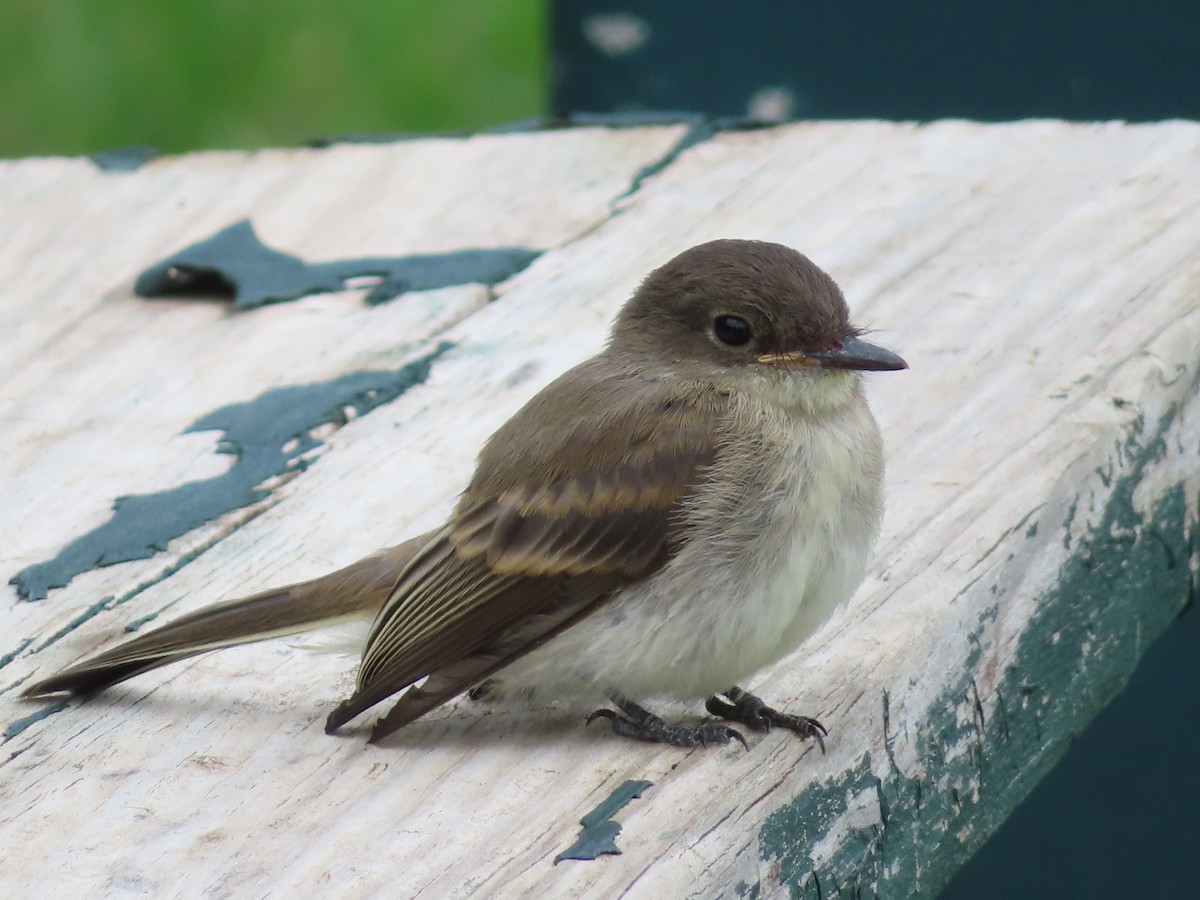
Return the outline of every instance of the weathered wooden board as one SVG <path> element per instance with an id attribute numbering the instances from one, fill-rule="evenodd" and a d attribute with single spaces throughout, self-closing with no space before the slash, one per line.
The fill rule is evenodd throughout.
<path id="1" fill-rule="evenodd" d="M 0 613 L 0 719 L 6 726 L 0 797 L 1 881 L 10 893 L 87 892 L 157 896 L 308 894 L 634 896 L 933 894 L 1108 699 L 1195 589 L 1200 458 L 1200 125 L 999 125 L 818 123 L 715 135 L 672 157 L 681 128 L 601 129 L 264 154 L 208 154 L 160 161 L 131 174 L 96 173 L 85 160 L 36 160 L 0 165 L 0 246 L 4 571 L 15 575 L 106 520 L 114 498 L 215 476 L 230 466 L 212 431 L 180 436 L 200 416 L 283 385 L 314 384 L 429 357 L 427 376 L 368 414 L 320 427 L 316 461 L 282 479 L 267 499 L 189 532 L 149 559 L 85 572 L 41 602 L 19 602 L 12 587 Z M 756 681 L 759 693 L 830 725 L 828 756 L 779 733 L 741 749 L 685 751 L 632 744 L 581 727 L 579 711 L 507 711 L 461 701 L 404 730 L 382 747 L 322 734 L 323 715 L 350 687 L 354 661 L 274 643 L 217 654 L 130 682 L 89 703 L 30 722 L 20 685 L 118 638 L 125 625 L 325 571 L 437 522 L 465 482 L 480 442 L 538 388 L 601 345 L 609 320 L 644 273 L 682 248 L 715 236 L 763 237 L 800 247 L 840 280 L 859 321 L 911 362 L 911 372 L 872 379 L 871 398 L 890 450 L 889 509 L 872 577 L 818 637 Z M 493 292 L 467 287 L 407 295 L 372 308 L 343 293 L 231 315 L 210 301 L 142 301 L 127 288 L 138 269 L 247 215 L 267 242 L 310 259 L 520 245 L 548 252 Z M 579 819 L 630 779 L 654 783 L 619 813 L 621 856 L 552 863 L 576 839 Z M 643 166 L 667 162 L 625 197 Z"/>

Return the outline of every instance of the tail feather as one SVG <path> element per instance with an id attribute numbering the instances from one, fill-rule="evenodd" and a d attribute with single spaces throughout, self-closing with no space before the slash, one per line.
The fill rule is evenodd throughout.
<path id="1" fill-rule="evenodd" d="M 401 569 L 429 537 L 423 534 L 321 578 L 210 606 L 142 635 L 25 688 L 22 697 L 33 698 L 65 692 L 76 695 L 91 694 L 149 670 L 213 650 L 314 630 L 354 619 L 373 616 L 385 602 Z"/>

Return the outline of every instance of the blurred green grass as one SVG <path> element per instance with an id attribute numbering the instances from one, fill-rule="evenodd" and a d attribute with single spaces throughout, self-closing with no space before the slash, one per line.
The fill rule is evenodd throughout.
<path id="1" fill-rule="evenodd" d="M 0 156 L 88 153 L 144 143 L 170 153 L 205 148 L 247 148 L 296 145 L 310 139 L 354 133 L 475 129 L 544 113 L 544 9 L 541 0 L 449 0 L 445 2 L 342 0 L 114 0 L 3 0 L 0 4 Z"/>

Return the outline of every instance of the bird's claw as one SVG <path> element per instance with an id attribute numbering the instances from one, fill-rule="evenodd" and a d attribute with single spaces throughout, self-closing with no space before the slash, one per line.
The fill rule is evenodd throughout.
<path id="1" fill-rule="evenodd" d="M 644 741 L 667 744 L 680 747 L 704 747 L 710 744 L 727 744 L 737 741 L 747 750 L 748 745 L 743 735 L 734 728 L 713 723 L 697 725 L 670 725 L 660 718 L 632 704 L 625 704 L 637 713 L 627 708 L 623 710 L 624 714 L 607 708 L 599 708 L 587 716 L 586 725 L 600 717 L 609 720 L 613 731 L 618 735 Z"/>
<path id="2" fill-rule="evenodd" d="M 740 722 L 755 731 L 765 732 L 773 728 L 787 728 L 802 738 L 814 740 L 824 755 L 825 751 L 824 737 L 829 733 L 817 719 L 784 713 L 766 705 L 761 699 L 739 688 L 735 687 L 724 693 L 725 700 L 718 695 L 708 699 L 705 706 L 711 714 L 730 721 Z"/>

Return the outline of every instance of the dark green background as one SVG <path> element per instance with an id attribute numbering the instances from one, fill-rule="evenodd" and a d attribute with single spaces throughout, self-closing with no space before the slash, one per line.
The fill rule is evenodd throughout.
<path id="1" fill-rule="evenodd" d="M 729 116 L 746 115 L 753 95 L 765 88 L 787 93 L 794 117 L 911 119 L 967 118 L 993 121 L 1034 117 L 1153 120 L 1170 117 L 1200 117 L 1200 4 L 1192 0 L 1045 0 L 848 0 L 816 2 L 797 0 L 622 0 L 553 0 L 551 26 L 556 55 L 551 85 L 553 110 L 670 109 L 697 110 Z M 639 22 L 645 40 L 624 52 L 605 52 L 589 34 L 608 14 Z"/>

